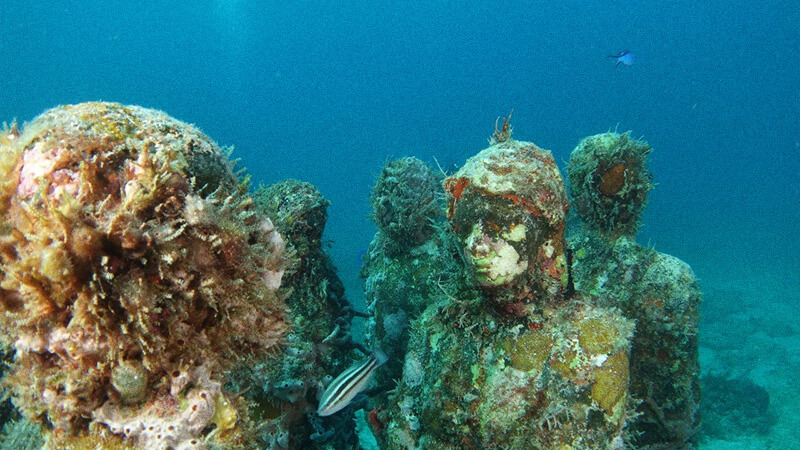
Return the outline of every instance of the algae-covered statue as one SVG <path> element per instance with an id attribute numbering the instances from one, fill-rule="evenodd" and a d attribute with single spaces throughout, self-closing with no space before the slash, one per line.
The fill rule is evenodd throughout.
<path id="1" fill-rule="evenodd" d="M 445 180 L 444 185 L 448 200 L 447 215 L 453 229 L 461 243 L 475 279 L 487 297 L 505 309 L 520 316 L 561 296 L 567 285 L 567 265 L 564 243 L 567 207 L 565 186 L 551 153 L 532 144 L 513 140 L 510 136 L 510 124 L 504 123 L 504 131 L 498 130 L 493 138 L 493 145 L 469 160 L 452 176 Z"/>
<path id="2" fill-rule="evenodd" d="M 581 141 L 571 154 L 567 169 L 570 182 L 570 194 L 580 222 L 570 228 L 569 239 L 575 255 L 572 271 L 577 288 L 596 297 L 601 304 L 618 306 L 626 316 L 637 321 L 631 356 L 631 394 L 637 401 L 636 414 L 628 425 L 632 446 L 652 448 L 679 448 L 695 440 L 699 426 L 699 405 L 700 401 L 698 347 L 699 304 L 702 296 L 696 279 L 690 267 L 679 259 L 639 245 L 634 241 L 649 191 L 653 187 L 651 174 L 646 165 L 650 147 L 646 142 L 633 139 L 629 135 L 609 132 L 588 137 Z"/>
<path id="3" fill-rule="evenodd" d="M 247 180 L 237 178 L 227 152 L 195 128 L 155 110 L 96 102 L 51 109 L 23 128 L 5 128 L 0 138 L 0 352 L 9 363 L 2 383 L 23 418 L 8 428 L 8 443 L 41 433 L 48 448 L 355 448 L 651 448 L 676 448 L 692 444 L 698 421 L 697 307 L 701 295 L 691 269 L 679 259 L 636 245 L 635 235 L 652 181 L 646 166 L 647 144 L 613 132 L 585 139 L 573 153 L 568 169 L 574 217 L 568 221 L 567 189 L 550 151 L 511 138 L 511 125 L 505 118 L 487 147 L 444 180 L 416 157 L 389 162 L 379 177 L 371 199 L 378 228 L 362 269 L 369 315 L 352 309 L 321 241 L 329 204 L 312 185 L 290 179 L 249 194 Z M 329 409 L 332 378 L 340 385 L 366 387 L 348 374 L 376 375 L 369 399 L 353 391 Z M 365 345 L 352 338 L 351 320 L 366 316 Z M 372 351 L 386 365 L 350 365 Z"/>
<path id="4" fill-rule="evenodd" d="M 567 198 L 565 185 L 550 153 L 530 143 L 512 140 L 509 121 L 505 120 L 492 137 L 491 146 L 468 160 L 462 168 L 444 180 L 446 223 L 437 225 L 443 237 L 436 242 L 453 242 L 459 251 L 427 249 L 426 253 L 437 256 L 409 260 L 415 273 L 430 274 L 432 266 L 451 268 L 436 281 L 440 291 L 428 296 L 424 310 L 408 324 L 402 375 L 392 393 L 376 397 L 364 428 L 370 428 L 383 448 L 610 448 L 686 445 L 692 433 L 683 433 L 667 442 L 662 435 L 644 439 L 658 425 L 671 430 L 682 425 L 680 414 L 693 416 L 691 391 L 683 394 L 680 408 L 664 398 L 663 386 L 674 384 L 677 393 L 696 385 L 696 304 L 699 298 L 690 272 L 681 275 L 653 261 L 644 272 L 614 282 L 631 284 L 626 288 L 589 289 L 589 268 L 605 267 L 610 261 L 600 250 L 587 250 L 590 243 L 575 235 L 567 241 Z M 647 191 L 652 185 L 639 148 L 622 149 L 623 158 L 616 160 L 584 154 L 586 160 L 598 159 L 591 174 L 577 176 L 591 181 L 597 193 L 573 192 L 582 217 L 594 218 L 607 242 L 635 233 Z M 399 289 L 392 274 L 402 272 L 403 258 L 376 251 L 364 269 L 369 293 L 394 292 Z M 659 294 L 656 304 L 686 305 L 684 315 L 666 316 L 675 326 L 652 329 L 655 316 L 649 308 L 631 306 L 630 296 L 619 296 L 617 292 L 632 291 Z M 372 310 L 380 312 L 384 301 L 401 310 L 401 299 L 372 294 Z M 656 335 L 672 339 L 658 345 L 658 356 L 646 354 Z M 582 214 L 594 205 L 610 205 L 607 213 Z M 648 373 L 663 374 L 647 383 Z"/>
<path id="5" fill-rule="evenodd" d="M 430 296 L 423 312 L 411 322 L 402 375 L 388 401 L 376 405 L 373 429 L 384 448 L 489 448 L 500 444 L 511 448 L 551 448 L 562 445 L 602 448 L 622 442 L 624 424 L 631 407 L 628 396 L 629 354 L 633 323 L 614 308 L 593 306 L 586 298 L 571 294 L 565 242 L 567 203 L 565 186 L 551 154 L 530 143 L 512 140 L 507 121 L 496 133 L 492 145 L 469 160 L 460 170 L 443 181 L 448 222 L 439 226 L 451 236 L 458 251 L 438 253 L 439 260 L 449 258 L 456 269 L 440 285 L 439 294 Z M 380 274 L 370 262 L 368 283 L 391 285 L 394 278 Z M 430 259 L 416 259 L 420 272 Z"/>
<path id="6" fill-rule="evenodd" d="M 379 175 L 372 193 L 373 218 L 378 226 L 378 232 L 370 245 L 361 273 L 365 280 L 365 295 L 368 312 L 371 316 L 366 325 L 365 335 L 369 345 L 383 351 L 389 357 L 386 363 L 375 375 L 375 385 L 380 391 L 374 396 L 375 418 L 388 402 L 386 393 L 402 375 L 411 322 L 438 298 L 447 297 L 443 286 L 448 286 L 461 276 L 462 268 L 455 256 L 459 253 L 457 239 L 442 225 L 444 220 L 441 181 L 430 167 L 418 158 L 407 157 L 388 162 Z"/>

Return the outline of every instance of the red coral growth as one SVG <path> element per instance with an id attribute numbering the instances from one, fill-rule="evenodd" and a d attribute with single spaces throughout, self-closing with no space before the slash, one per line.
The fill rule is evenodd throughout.
<path id="1" fill-rule="evenodd" d="M 535 216 L 541 216 L 542 212 L 533 202 L 523 197 L 518 196 L 513 194 L 507 194 L 502 196 L 502 197 L 511 201 L 516 205 L 519 205 L 526 209 L 529 213 Z"/>
<path id="2" fill-rule="evenodd" d="M 445 188 L 451 195 L 453 199 L 457 200 L 461 198 L 464 190 L 470 183 L 470 179 L 463 177 L 459 178 L 450 178 L 445 181 Z"/>
<path id="3" fill-rule="evenodd" d="M 383 430 L 384 425 L 378 416 L 378 415 L 383 409 L 382 405 L 370 411 L 368 415 L 368 419 L 373 428 L 375 432 L 379 432 Z"/>
<path id="4" fill-rule="evenodd" d="M 528 324 L 528 328 L 533 331 L 543 328 L 543 324 L 539 322 L 531 322 L 529 323 Z"/>
<path id="5" fill-rule="evenodd" d="M 448 202 L 447 219 L 452 218 L 454 214 L 455 204 L 462 196 L 464 191 L 470 184 L 470 180 L 464 176 L 460 178 L 449 178 L 445 181 L 444 188 L 451 196 Z"/>

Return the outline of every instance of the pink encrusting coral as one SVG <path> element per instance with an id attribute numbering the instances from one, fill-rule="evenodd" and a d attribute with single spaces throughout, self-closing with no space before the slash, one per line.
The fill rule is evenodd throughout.
<path id="1" fill-rule="evenodd" d="M 6 134 L 0 142 L 0 332 L 3 343 L 16 349 L 15 361 L 5 382 L 14 395 L 14 403 L 27 417 L 44 423 L 54 441 L 90 435 L 122 437 L 125 443 L 142 447 L 180 446 L 210 438 L 203 435 L 215 422 L 218 427 L 211 438 L 233 444 L 239 434 L 233 424 L 219 425 L 221 413 L 236 424 L 236 412 L 220 387 L 225 371 L 247 356 L 265 356 L 279 343 L 287 328 L 283 300 L 276 294 L 285 265 L 283 241 L 268 218 L 255 211 L 245 183 L 236 179 L 225 151 L 197 129 L 155 110 L 109 103 L 88 103 L 54 108 L 27 125 L 21 133 Z M 133 423 L 166 430 L 161 434 L 123 429 Z M 186 412 L 193 404 L 203 413 Z M 178 390 L 175 378 L 186 381 Z M 193 403 L 203 393 L 207 398 Z"/>

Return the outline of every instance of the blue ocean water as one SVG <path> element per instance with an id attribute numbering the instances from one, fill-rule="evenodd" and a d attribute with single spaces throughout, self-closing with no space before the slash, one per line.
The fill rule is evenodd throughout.
<path id="1" fill-rule="evenodd" d="M 368 197 L 376 175 L 387 159 L 413 155 L 451 170 L 485 147 L 496 118 L 513 110 L 515 137 L 551 150 L 562 165 L 581 138 L 611 129 L 628 130 L 652 144 L 651 168 L 656 183 L 638 240 L 689 262 L 700 279 L 705 296 L 701 351 L 704 372 L 747 379 L 767 390 L 775 422 L 766 434 L 708 441 L 709 448 L 787 448 L 800 446 L 796 373 L 800 368 L 800 327 L 795 320 L 800 308 L 800 3 L 786 0 L 711 2 L 680 0 L 667 2 L 581 1 L 550 2 L 352 1 L 130 1 L 82 2 L 3 0 L 0 4 L 0 120 L 29 120 L 51 106 L 102 99 L 156 108 L 198 126 L 222 145 L 235 145 L 235 154 L 258 184 L 294 177 L 315 184 L 332 203 L 326 236 L 353 303 L 361 302 L 360 257 L 375 231 L 369 220 Z M 630 67 L 606 57 L 626 49 L 637 55 Z"/>

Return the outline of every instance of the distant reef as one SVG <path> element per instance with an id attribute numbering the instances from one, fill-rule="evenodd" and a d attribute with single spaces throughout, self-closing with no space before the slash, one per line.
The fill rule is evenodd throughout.
<path id="1" fill-rule="evenodd" d="M 329 203 L 313 185 L 293 179 L 253 189 L 243 171 L 235 171 L 230 153 L 196 128 L 155 110 L 112 103 L 93 102 L 52 108 L 21 128 L 6 124 L 0 134 L 0 352 L 4 362 L 2 387 L 11 399 L 0 405 L 0 448 L 292 449 L 551 448 L 557 449 L 690 448 L 697 442 L 700 403 L 697 331 L 700 290 L 688 264 L 635 243 L 635 237 L 653 180 L 646 164 L 650 146 L 625 134 L 605 133 L 583 139 L 572 153 L 565 182 L 549 150 L 513 138 L 509 117 L 497 122 L 489 147 L 473 156 L 454 174 L 440 174 L 413 156 L 386 163 L 370 198 L 377 230 L 362 267 L 368 311 L 354 310 L 322 241 Z M 327 417 L 317 414 L 321 393 L 337 385 L 343 409 Z M 353 337 L 351 324 L 356 317 L 366 319 L 364 343 Z M 388 362 L 376 369 L 366 357 L 374 351 Z"/>

